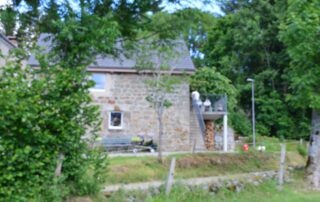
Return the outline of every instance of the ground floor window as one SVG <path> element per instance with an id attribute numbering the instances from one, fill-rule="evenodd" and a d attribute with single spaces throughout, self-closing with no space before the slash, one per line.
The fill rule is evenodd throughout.
<path id="1" fill-rule="evenodd" d="M 123 127 L 123 112 L 117 112 L 111 111 L 113 112 L 109 112 L 109 129 L 122 129 Z"/>

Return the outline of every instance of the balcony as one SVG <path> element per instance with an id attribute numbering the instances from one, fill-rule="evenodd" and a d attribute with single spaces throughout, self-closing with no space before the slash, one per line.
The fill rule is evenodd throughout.
<path id="1" fill-rule="evenodd" d="M 223 117 L 227 112 L 227 96 L 225 95 L 208 95 L 204 94 L 200 96 L 200 100 L 197 101 L 197 105 L 198 105 L 204 120 L 215 120 Z"/>

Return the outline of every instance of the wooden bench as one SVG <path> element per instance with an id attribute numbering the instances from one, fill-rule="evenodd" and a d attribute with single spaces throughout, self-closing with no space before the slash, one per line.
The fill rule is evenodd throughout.
<path id="1" fill-rule="evenodd" d="M 136 153 L 140 151 L 147 150 L 152 153 L 155 152 L 154 148 L 153 148 L 149 146 L 144 146 L 142 143 L 144 142 L 132 141 L 138 136 L 116 136 L 118 137 L 111 136 L 107 136 L 102 139 L 102 144 L 106 149 L 108 151 L 127 151 L 125 152 L 131 151 L 134 153 Z"/>

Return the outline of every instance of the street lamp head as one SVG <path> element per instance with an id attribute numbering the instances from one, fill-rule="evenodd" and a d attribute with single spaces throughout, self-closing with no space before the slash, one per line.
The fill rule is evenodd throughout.
<path id="1" fill-rule="evenodd" d="M 254 79 L 250 78 L 247 78 L 247 82 L 254 82 Z"/>

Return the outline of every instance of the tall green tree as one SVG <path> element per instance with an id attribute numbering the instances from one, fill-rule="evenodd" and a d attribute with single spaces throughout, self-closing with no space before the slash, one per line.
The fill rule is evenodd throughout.
<path id="1" fill-rule="evenodd" d="M 174 67 L 170 66 L 170 62 L 176 58 L 178 53 L 174 50 L 173 45 L 177 46 L 181 46 L 180 42 L 169 45 L 165 41 L 152 39 L 153 41 L 148 40 L 143 42 L 142 47 L 138 53 L 137 58 L 138 56 L 137 69 L 140 71 L 147 71 L 145 77 L 145 81 L 146 87 L 148 91 L 148 95 L 146 99 L 154 110 L 158 124 L 158 141 L 157 139 L 158 162 L 163 163 L 163 154 L 165 132 L 164 131 L 164 122 L 163 118 L 167 108 L 171 107 L 172 103 L 172 94 L 176 93 L 176 85 L 179 84 L 180 80 L 179 78 L 172 75 L 174 71 Z"/>
<path id="2" fill-rule="evenodd" d="M 50 0 L 44 5 L 44 9 L 43 13 L 45 13 L 41 16 L 39 24 L 39 32 L 44 33 L 50 33 L 55 32 L 58 30 L 53 30 L 57 27 L 52 25 L 61 21 L 62 13 L 61 7 L 59 3 L 58 4 L 56 0 Z"/>
<path id="3" fill-rule="evenodd" d="M 81 16 L 84 14 L 93 14 L 100 17 L 109 17 L 111 21 L 118 23 L 119 29 L 123 37 L 134 38 L 140 30 L 145 28 L 150 21 L 150 16 L 163 10 L 163 3 L 166 1 L 160 0 L 143 1 L 139 0 L 132 1 L 128 0 L 88 0 L 70 1 L 48 0 L 14 0 L 12 3 L 12 7 L 18 15 L 19 23 L 18 35 L 21 37 L 26 36 L 29 38 L 40 32 L 50 33 L 58 30 L 55 30 L 55 21 L 64 20 L 64 17 L 72 10 L 75 15 Z M 175 4 L 180 2 L 180 0 L 170 0 L 167 2 Z"/>
<path id="4" fill-rule="evenodd" d="M 289 0 L 288 3 L 288 10 L 284 19 L 281 25 L 280 39 L 285 43 L 290 59 L 290 65 L 287 71 L 291 92 L 287 96 L 288 100 L 295 106 L 312 109 L 312 127 L 310 139 L 310 145 L 308 162 L 307 164 L 308 178 L 313 187 L 320 188 L 320 89 L 320 56 L 320 42 L 319 38 L 320 34 L 320 3 L 316 0 L 305 1 Z"/>
<path id="5" fill-rule="evenodd" d="M 0 22 L 2 26 L 4 34 L 8 36 L 13 36 L 14 34 L 15 29 L 17 24 L 17 12 L 13 9 L 14 8 L 10 6 L 6 6 L 0 9 Z"/>
<path id="6" fill-rule="evenodd" d="M 172 61 L 175 61 L 177 58 L 187 54 L 184 47 L 185 43 L 180 38 L 181 28 L 183 24 L 177 15 L 173 15 L 166 12 L 155 13 L 150 19 L 151 20 L 146 29 L 139 32 L 138 40 L 133 43 L 135 47 L 132 51 L 133 58 L 134 56 L 137 62 L 136 67 L 138 71 L 147 72 L 144 79 L 148 93 L 146 99 L 154 110 L 158 124 L 158 135 L 157 139 L 158 161 L 162 163 L 163 161 L 163 152 L 165 144 L 164 140 L 165 136 L 164 127 L 164 116 L 167 108 L 171 107 L 172 103 L 172 94 L 176 94 L 176 85 L 181 84 L 181 78 L 173 75 L 175 69 L 172 65 Z M 160 30 L 157 28 L 159 27 L 163 28 Z"/>
<path id="7" fill-rule="evenodd" d="M 205 66 L 203 58 L 203 53 L 201 52 L 207 41 L 208 33 L 210 29 L 211 29 L 215 22 L 216 17 L 212 13 L 201 11 L 200 9 L 192 8 L 187 8 L 178 11 L 174 13 L 177 17 L 180 22 L 183 26 L 181 26 L 181 31 L 184 39 L 187 44 L 196 67 L 200 67 Z"/>
<path id="8" fill-rule="evenodd" d="M 296 138 L 302 135 L 306 135 L 308 129 L 305 124 L 308 120 L 307 116 L 308 110 L 305 108 L 299 109 L 295 106 L 288 105 L 285 96 L 289 91 L 289 82 L 286 76 L 286 69 L 289 64 L 289 57 L 282 41 L 278 39 L 280 21 L 283 15 L 286 11 L 286 6 L 285 2 L 264 0 L 244 1 L 246 0 L 232 1 L 221 1 L 222 10 L 226 13 L 217 18 L 210 30 L 208 34 L 208 39 L 201 51 L 204 55 L 204 59 L 203 63 L 207 66 L 216 66 L 218 71 L 229 78 L 239 91 L 238 103 L 239 109 L 244 109 L 248 117 L 251 113 L 251 92 L 251 86 L 246 83 L 246 79 L 250 77 L 255 79 L 256 99 L 256 109 L 257 129 L 260 134 Z M 296 124 L 296 122 L 301 122 L 304 124 Z"/>

